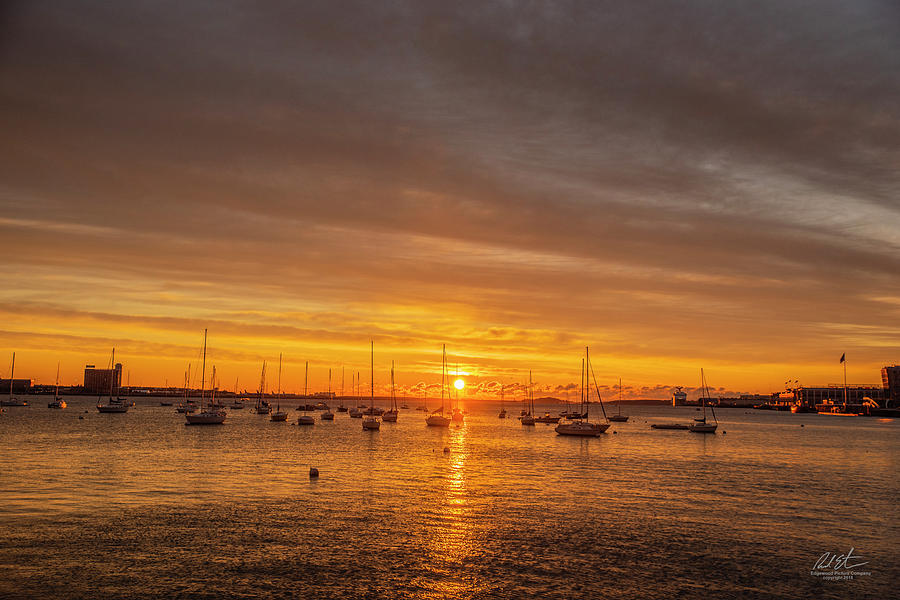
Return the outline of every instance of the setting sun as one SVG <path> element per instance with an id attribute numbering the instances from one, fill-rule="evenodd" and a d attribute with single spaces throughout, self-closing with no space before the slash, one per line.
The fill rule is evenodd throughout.
<path id="1" fill-rule="evenodd" d="M 462 390 L 465 386 L 465 383 L 463 379 L 456 379 L 454 383 L 454 387 L 458 390 Z"/>

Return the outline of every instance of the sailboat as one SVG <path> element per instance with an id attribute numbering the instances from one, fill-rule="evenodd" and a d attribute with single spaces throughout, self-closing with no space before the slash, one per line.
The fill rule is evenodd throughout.
<path id="1" fill-rule="evenodd" d="M 67 403 L 59 396 L 59 372 L 60 366 L 59 361 L 57 366 L 56 383 L 56 388 L 54 400 L 48 403 L 48 408 L 55 409 L 64 409 L 67 407 Z"/>
<path id="2" fill-rule="evenodd" d="M 331 412 L 330 407 L 326 406 L 325 412 L 322 413 L 321 418 L 324 421 L 333 421 L 335 416 L 333 412 Z M 332 370 L 329 368 L 328 398 L 332 398 L 331 386 L 332 374 Z M 343 371 L 342 373 L 342 379 L 343 377 Z M 342 386 L 343 388 L 343 381 Z M 343 389 L 342 394 L 343 396 Z"/>
<path id="3" fill-rule="evenodd" d="M 360 408 L 359 373 L 358 371 L 354 382 L 355 390 L 356 406 L 349 409 L 349 416 L 352 418 L 362 418 L 363 414 Z"/>
<path id="4" fill-rule="evenodd" d="M 614 415 L 608 417 L 610 421 L 615 422 L 627 422 L 629 418 L 627 415 L 621 415 L 622 397 L 622 383 L 620 377 L 619 382 L 619 396 L 617 404 L 618 406 L 618 414 Z"/>
<path id="5" fill-rule="evenodd" d="M 110 361 L 110 380 L 109 399 L 106 405 L 102 404 L 102 400 L 98 394 L 97 410 L 102 413 L 127 413 L 129 405 L 113 393 L 116 388 L 116 371 L 113 370 L 115 352 L 115 348 L 113 348 Z"/>
<path id="6" fill-rule="evenodd" d="M 176 412 L 184 414 L 185 413 L 190 413 L 195 412 L 196 408 L 197 408 L 195 402 L 189 398 L 189 390 L 191 369 L 191 365 L 189 362 L 188 369 L 184 372 L 183 400 L 176 408 Z"/>
<path id="7" fill-rule="evenodd" d="M 529 382 L 525 390 L 525 394 L 523 402 L 523 414 L 520 419 L 522 425 L 530 426 L 534 426 L 535 424 L 533 401 L 532 383 L 531 378 L 531 372 L 529 372 Z"/>
<path id="8" fill-rule="evenodd" d="M 391 375 L 391 405 L 390 409 L 382 414 L 382 421 L 387 422 L 397 422 L 399 412 L 395 392 L 394 363 L 392 360 Z"/>
<path id="9" fill-rule="evenodd" d="M 216 399 L 216 393 L 218 389 L 219 379 L 218 381 L 216 368 L 213 364 L 210 385 L 210 400 L 208 404 L 209 407 L 219 409 L 224 409 L 225 406 L 221 398 Z"/>
<path id="10" fill-rule="evenodd" d="M 0 401 L 0 406 L 17 407 L 23 407 L 28 406 L 27 401 L 18 399 L 13 396 L 14 370 L 15 362 L 15 352 L 13 352 L 10 379 L 9 396 L 7 400 Z"/>
<path id="11" fill-rule="evenodd" d="M 442 346 L 442 370 L 441 393 L 441 406 L 425 418 L 427 426 L 449 427 L 450 423 L 450 418 L 444 416 L 444 400 L 447 384 L 447 374 L 446 345 Z M 449 400 L 449 392 L 448 397 Z"/>
<path id="12" fill-rule="evenodd" d="M 185 413 L 186 425 L 214 425 L 223 424 L 226 418 L 227 414 L 225 410 L 214 406 L 215 398 L 215 386 L 211 385 L 211 393 L 209 405 L 204 408 L 203 403 L 205 392 L 205 366 L 207 350 L 207 330 L 204 329 L 201 378 L 200 399 L 200 408 L 199 412 L 189 413 Z"/>
<path id="13" fill-rule="evenodd" d="M 706 417 L 706 407 L 709 397 L 708 388 L 703 370 L 701 367 L 701 386 L 702 388 L 701 401 L 703 409 L 703 416 L 695 419 L 688 429 L 692 432 L 701 433 L 715 433 L 717 428 L 717 419 L 712 405 L 710 408 L 714 422 L 708 424 Z"/>
<path id="14" fill-rule="evenodd" d="M 374 391 L 374 340 L 371 343 L 371 395 L 370 412 L 366 418 L 363 421 L 362 425 L 364 430 L 380 430 L 380 422 L 378 419 L 378 415 L 371 410 L 375 408 Z"/>
<path id="15" fill-rule="evenodd" d="M 271 407 L 269 403 L 265 398 L 266 372 L 266 362 L 264 359 L 261 372 L 260 385 L 254 410 L 255 414 L 269 414 L 271 411 Z"/>
<path id="16" fill-rule="evenodd" d="M 344 367 L 342 367 L 341 392 L 341 397 L 339 405 L 337 408 L 337 412 L 348 412 L 348 408 L 344 404 L 345 389 L 344 388 L 345 375 L 344 374 Z"/>
<path id="17" fill-rule="evenodd" d="M 582 390 L 580 412 L 585 418 L 559 424 L 554 430 L 560 435 L 577 436 L 590 436 L 595 437 L 604 433 L 610 426 L 609 420 L 606 415 L 595 377 L 589 359 L 589 348 L 586 349 L 581 386 Z M 589 421 L 590 395 L 590 378 L 593 378 L 598 400 L 606 423 L 597 422 L 593 423 Z"/>
<path id="18" fill-rule="evenodd" d="M 314 416 L 308 414 L 307 412 L 310 406 L 307 402 L 305 404 L 298 406 L 296 410 L 302 410 L 303 414 L 298 417 L 296 424 L 299 425 L 314 425 L 315 421 Z M 308 399 L 308 362 L 307 360 L 305 366 L 304 389 L 304 399 Z"/>
<path id="19" fill-rule="evenodd" d="M 238 398 L 238 389 L 239 391 L 238 382 L 238 378 L 236 378 L 234 391 L 235 397 L 230 407 L 234 410 L 240 410 L 244 409 L 244 404 L 245 398 Z"/>
<path id="20" fill-rule="evenodd" d="M 287 412 L 282 411 L 280 407 L 280 402 L 282 394 L 281 380 L 282 368 L 282 355 L 280 352 L 279 357 L 278 384 L 278 393 L 275 412 L 271 413 L 270 420 L 274 422 L 282 422 L 286 421 L 288 416 Z"/>
<path id="21" fill-rule="evenodd" d="M 505 408 L 504 401 L 504 386 L 501 382 L 500 398 L 501 402 L 501 409 L 499 413 L 498 418 L 503 419 L 507 419 L 507 412 Z"/>

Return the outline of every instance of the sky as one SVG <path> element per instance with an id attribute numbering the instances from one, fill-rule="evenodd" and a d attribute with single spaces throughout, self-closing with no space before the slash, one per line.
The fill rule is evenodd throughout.
<path id="1" fill-rule="evenodd" d="M 375 343 L 376 386 L 386 389 L 392 359 L 401 389 L 412 393 L 440 382 L 442 344 L 476 396 L 534 378 L 541 393 L 577 387 L 586 345 L 600 386 L 609 393 L 621 376 L 627 397 L 669 397 L 672 385 L 697 387 L 701 367 L 714 389 L 731 392 L 779 392 L 788 379 L 811 385 L 841 382 L 840 355 L 846 353 L 850 383 L 880 383 L 879 367 L 900 361 L 900 4 L 890 1 L 648 1 L 637 2 L 11 2 L 0 8 L 0 272 L 0 370 L 16 351 L 17 375 L 52 383 L 59 361 L 64 384 L 80 382 L 84 364 L 106 365 L 113 346 L 132 385 L 180 385 L 189 362 L 196 368 L 204 328 L 209 329 L 209 365 L 216 364 L 223 386 L 257 389 L 262 362 L 284 357 L 282 388 L 301 390 L 308 360 L 311 388 L 325 390 L 330 367 L 336 391 L 358 371 L 368 381 L 370 339 Z"/>

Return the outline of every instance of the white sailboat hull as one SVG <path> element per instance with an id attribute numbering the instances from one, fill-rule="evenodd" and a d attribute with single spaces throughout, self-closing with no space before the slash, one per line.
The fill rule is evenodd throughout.
<path id="1" fill-rule="evenodd" d="M 432 415 L 426 418 L 426 423 L 428 426 L 445 427 L 449 427 L 450 423 L 450 419 L 441 415 Z"/>
<path id="2" fill-rule="evenodd" d="M 600 423 L 574 422 L 576 423 L 564 423 L 557 426 L 555 430 L 559 435 L 578 436 L 598 436 L 604 433 L 609 428 L 610 424 Z"/>
<path id="3" fill-rule="evenodd" d="M 185 414 L 187 425 L 210 425 L 223 424 L 226 418 L 227 414 L 225 411 L 217 410 L 215 411 L 207 411 L 196 413 L 191 413 Z"/>
<path id="4" fill-rule="evenodd" d="M 699 423 L 694 423 L 689 426 L 689 431 L 697 433 L 715 433 L 717 429 L 717 424 Z"/>

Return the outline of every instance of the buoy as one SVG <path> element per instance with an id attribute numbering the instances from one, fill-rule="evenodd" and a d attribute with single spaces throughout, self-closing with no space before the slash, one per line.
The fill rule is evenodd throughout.
<path id="1" fill-rule="evenodd" d="M 722 434 L 725 435 L 727 432 L 723 430 Z"/>
<path id="2" fill-rule="evenodd" d="M 801 429 L 803 426 L 804 428 L 804 424 L 800 424 Z"/>
<path id="3" fill-rule="evenodd" d="M 617 434 L 617 431 L 613 431 L 613 434 Z"/>
<path id="4" fill-rule="evenodd" d="M 444 447 L 443 452 L 446 453 L 450 453 L 450 448 L 448 447 Z"/>
<path id="5" fill-rule="evenodd" d="M 318 469 L 314 467 L 311 467 L 309 471 L 309 477 L 312 478 L 317 478 L 319 475 Z"/>

